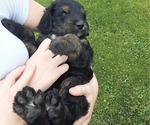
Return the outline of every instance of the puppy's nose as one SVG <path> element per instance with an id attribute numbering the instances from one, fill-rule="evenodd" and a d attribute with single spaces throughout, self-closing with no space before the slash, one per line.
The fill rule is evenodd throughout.
<path id="1" fill-rule="evenodd" d="M 76 23 L 76 27 L 80 30 L 82 30 L 84 26 L 84 22 L 81 20 Z"/>

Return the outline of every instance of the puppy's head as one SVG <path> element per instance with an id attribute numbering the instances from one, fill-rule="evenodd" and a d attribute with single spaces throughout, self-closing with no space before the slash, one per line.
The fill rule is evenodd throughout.
<path id="1" fill-rule="evenodd" d="M 89 28 L 88 24 L 86 20 L 86 14 L 84 10 L 84 9 L 81 4 L 80 4 L 74 0 L 55 0 L 47 9 L 46 7 L 45 13 L 42 18 L 38 26 L 38 29 L 42 32 L 40 33 L 47 34 L 55 34 L 59 36 L 60 35 L 64 35 L 70 33 L 75 34 L 80 38 L 86 37 L 87 36 L 89 32 Z"/>

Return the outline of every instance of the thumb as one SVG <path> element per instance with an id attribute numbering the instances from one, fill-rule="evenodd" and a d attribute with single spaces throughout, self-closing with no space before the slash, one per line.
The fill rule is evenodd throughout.
<path id="1" fill-rule="evenodd" d="M 74 96 L 88 95 L 90 93 L 90 89 L 88 85 L 86 84 L 84 85 L 80 85 L 73 87 L 69 89 L 69 93 Z"/>
<path id="2" fill-rule="evenodd" d="M 31 65 L 25 69 L 25 70 L 22 75 L 14 85 L 12 88 L 12 90 L 14 90 L 16 92 L 20 90 L 24 87 L 28 85 L 33 76 L 35 72 L 36 67 L 35 64 L 33 64 Z"/>

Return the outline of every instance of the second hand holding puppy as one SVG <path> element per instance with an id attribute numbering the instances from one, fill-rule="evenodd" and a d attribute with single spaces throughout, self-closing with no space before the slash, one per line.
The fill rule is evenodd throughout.
<path id="1" fill-rule="evenodd" d="M 42 89 L 40 90 L 44 91 L 52 85 L 62 74 L 66 72 L 69 68 L 68 64 L 64 63 L 67 59 L 69 57 L 62 55 L 63 56 L 57 55 L 56 56 L 49 50 L 50 42 L 51 42 L 50 39 L 45 39 L 41 44 L 39 48 L 32 56 L 27 62 L 27 67 L 31 65 L 33 64 L 31 63 L 35 63 L 36 67 L 36 71 L 33 77 L 30 82 L 30 87 L 34 87 L 35 90 Z"/>

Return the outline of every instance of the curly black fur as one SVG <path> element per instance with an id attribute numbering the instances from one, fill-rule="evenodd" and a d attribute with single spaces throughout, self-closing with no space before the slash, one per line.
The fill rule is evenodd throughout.
<path id="1" fill-rule="evenodd" d="M 93 56 L 93 52 L 91 48 L 89 43 L 86 38 L 89 33 L 89 28 L 88 24 L 86 20 L 86 15 L 83 7 L 77 2 L 73 0 L 55 0 L 47 9 L 46 7 L 45 13 L 42 18 L 37 28 L 42 33 L 36 41 L 32 31 L 26 27 L 14 22 L 14 21 L 6 19 L 2 20 L 2 24 L 11 32 L 24 42 L 28 49 L 30 55 L 32 55 L 43 40 L 48 37 L 52 39 L 51 46 L 50 44 L 50 49 L 53 53 L 63 55 L 68 55 L 67 63 L 69 64 L 69 70 L 64 74 L 44 93 L 40 91 L 40 90 L 36 92 L 33 88 L 25 87 L 22 91 L 18 92 L 15 98 L 13 106 L 14 111 L 20 116 L 30 125 L 73 125 L 74 121 L 87 114 L 89 106 L 85 96 L 81 96 L 75 97 L 69 94 L 68 90 L 72 87 L 78 85 L 85 84 L 89 82 L 93 76 L 93 72 L 91 66 Z M 55 35 L 55 38 L 51 37 Z"/>

